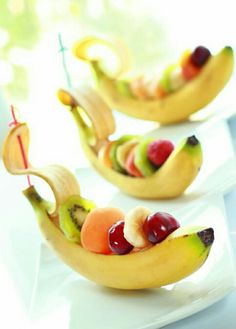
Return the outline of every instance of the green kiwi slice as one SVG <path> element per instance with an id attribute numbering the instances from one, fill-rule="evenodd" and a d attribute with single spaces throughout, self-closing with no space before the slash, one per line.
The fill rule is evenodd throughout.
<path id="1" fill-rule="evenodd" d="M 133 97 L 132 91 L 131 91 L 130 87 L 130 83 L 128 81 L 118 80 L 117 79 L 116 84 L 117 90 L 119 94 L 125 96 L 129 97 Z"/>
<path id="2" fill-rule="evenodd" d="M 109 155 L 112 163 L 112 168 L 117 171 L 121 173 L 126 174 L 126 170 L 121 166 L 117 159 L 116 152 L 117 152 L 117 148 L 124 143 L 128 141 L 134 139 L 136 139 L 140 136 L 130 135 L 124 135 L 121 137 L 112 144 Z"/>
<path id="3" fill-rule="evenodd" d="M 144 177 L 150 176 L 158 169 L 149 161 L 147 153 L 148 145 L 155 139 L 153 138 L 148 138 L 143 140 L 136 146 L 135 151 L 135 155 L 134 162 L 136 167 L 137 167 Z"/>
<path id="4" fill-rule="evenodd" d="M 80 243 L 80 234 L 81 228 L 89 212 L 97 206 L 91 201 L 86 199 L 85 199 L 78 195 L 73 195 L 64 203 L 59 207 L 59 222 L 60 228 L 66 236 L 68 240 L 75 242 Z"/>

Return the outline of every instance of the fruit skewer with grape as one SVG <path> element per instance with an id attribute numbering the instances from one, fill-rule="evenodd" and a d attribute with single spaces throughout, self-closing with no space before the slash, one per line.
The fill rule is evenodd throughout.
<path id="1" fill-rule="evenodd" d="M 143 99 L 153 99 L 153 100 L 168 96 L 168 94 L 174 92 L 183 87 L 187 83 L 191 80 L 195 78 L 200 74 L 202 69 L 209 59 L 210 59 L 211 55 L 210 51 L 204 46 L 197 46 L 193 51 L 187 50 L 183 53 L 178 63 L 170 65 L 166 68 L 158 80 L 152 77 L 148 78 L 144 76 L 139 77 L 134 79 L 126 85 L 127 90 L 134 98 Z"/>
<path id="2" fill-rule="evenodd" d="M 180 196 L 188 187 L 193 181 L 199 172 L 202 162 L 202 153 L 201 144 L 195 136 L 191 136 L 181 141 L 175 148 L 172 142 L 168 140 L 161 140 L 131 135 L 125 135 L 116 140 L 111 140 L 111 136 L 115 130 L 115 123 L 111 110 L 103 101 L 93 89 L 84 86 L 76 90 L 59 90 L 58 95 L 60 100 L 64 105 L 68 106 L 69 110 L 79 129 L 81 144 L 86 155 L 92 166 L 106 179 L 126 193 L 139 198 L 155 199 L 172 198 Z"/>
<path id="3" fill-rule="evenodd" d="M 90 50 L 96 50 L 96 46 L 104 45 L 115 53 L 121 64 L 121 72 L 126 71 L 126 58 L 122 53 L 124 48 L 114 47 L 114 43 L 94 37 L 87 37 L 75 43 L 73 50 L 74 55 L 79 59 L 89 63 L 92 70 L 97 90 L 110 107 L 131 116 L 145 120 L 157 121 L 162 124 L 170 124 L 186 120 L 194 113 L 205 107 L 217 96 L 227 83 L 232 75 L 234 64 L 234 58 L 233 49 L 229 46 L 224 47 L 216 54 L 212 55 L 208 48 L 203 46 L 199 46 L 192 50 L 184 52 L 178 63 L 169 65 L 159 77 L 153 77 L 149 78 L 144 75 L 140 77 L 129 80 L 123 79 L 119 73 L 115 77 L 108 74 L 104 68 L 102 57 L 95 54 L 91 55 Z"/>
<path id="4" fill-rule="evenodd" d="M 163 166 L 174 150 L 174 145 L 170 140 L 164 139 L 157 139 L 148 137 L 128 135 L 124 135 L 116 140 L 109 140 L 98 150 L 98 159 L 106 166 L 120 173 L 134 177 L 148 177 L 152 175 Z M 191 147 L 196 147 L 200 143 L 194 135 L 187 138 L 186 143 Z"/>
<path id="5" fill-rule="evenodd" d="M 120 209 L 112 207 L 97 208 L 93 202 L 85 199 L 81 196 L 79 183 L 74 175 L 64 167 L 57 165 L 51 165 L 40 169 L 34 168 L 28 159 L 29 139 L 29 131 L 26 124 L 18 122 L 10 131 L 5 141 L 3 149 L 3 160 L 6 168 L 12 175 L 36 175 L 43 179 L 50 187 L 55 198 L 55 202 L 49 202 L 43 199 L 32 184 L 23 192 L 33 206 L 41 232 L 48 244 L 65 263 L 85 277 L 101 285 L 121 289 L 142 289 L 154 287 L 159 287 L 176 282 L 195 272 L 204 264 L 207 259 L 214 241 L 214 230 L 210 227 L 190 226 L 181 227 L 178 221 L 171 214 L 157 212 L 152 214 L 147 208 L 138 206 L 125 215 Z M 26 168 L 22 154 L 24 148 L 24 158 L 28 160 Z M 21 139 L 21 147 L 19 143 L 19 135 Z"/>

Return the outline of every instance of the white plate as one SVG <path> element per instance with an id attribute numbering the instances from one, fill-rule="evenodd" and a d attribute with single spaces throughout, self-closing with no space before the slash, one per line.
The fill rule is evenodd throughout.
<path id="1" fill-rule="evenodd" d="M 187 223 L 205 225 L 213 227 L 215 232 L 215 240 L 209 257 L 200 270 L 178 283 L 161 288 L 139 291 L 122 291 L 104 288 L 89 281 L 72 271 L 54 256 L 52 252 L 43 244 L 41 249 L 37 277 L 31 307 L 32 324 L 37 328 L 41 328 L 46 324 L 46 328 L 57 319 L 57 328 L 69 329 L 111 329 L 156 329 L 173 322 L 191 315 L 213 304 L 235 288 L 235 272 L 232 253 L 230 246 L 227 228 L 223 200 L 221 196 L 208 196 L 197 201 L 195 206 L 191 205 L 175 211 L 175 215 L 183 225 Z"/>

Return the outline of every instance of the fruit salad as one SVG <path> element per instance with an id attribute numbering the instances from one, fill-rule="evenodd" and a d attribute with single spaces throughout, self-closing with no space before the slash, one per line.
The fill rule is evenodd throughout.
<path id="1" fill-rule="evenodd" d="M 161 242 L 169 235 L 178 228 L 181 226 L 176 219 L 168 213 L 160 212 L 153 213 L 147 208 L 139 206 L 133 209 L 125 215 L 121 210 L 113 207 L 99 208 L 92 210 L 88 215 L 81 229 L 81 244 L 86 249 L 93 252 L 105 254 L 117 254 L 122 255 L 131 252 L 136 252 Z"/>
<path id="2" fill-rule="evenodd" d="M 200 72 L 203 67 L 211 56 L 210 51 L 206 47 L 202 46 L 197 46 L 193 51 L 189 50 L 185 51 L 180 58 L 178 63 L 170 65 L 166 68 L 159 79 L 148 78 L 144 76 L 139 77 L 131 81 L 129 85 L 131 93 L 135 98 L 140 99 L 156 99 L 164 97 L 169 94 L 177 90 L 183 86 L 189 81 L 196 77 Z"/>
<path id="3" fill-rule="evenodd" d="M 60 207 L 58 213 L 58 226 L 68 240 L 72 242 L 81 244 L 86 249 L 92 252 L 104 254 L 117 254 L 121 255 L 147 248 L 163 241 L 170 234 L 180 227 L 179 222 L 170 214 L 163 212 L 158 212 L 152 213 L 148 208 L 140 206 L 136 207 L 126 214 L 121 210 L 115 207 L 98 208 L 92 201 L 85 199 L 78 195 L 73 195 L 66 200 Z"/>
<path id="4" fill-rule="evenodd" d="M 177 229 L 181 231 L 180 224 L 171 214 L 164 212 L 152 212 L 147 208 L 142 206 L 138 206 L 132 209 L 126 214 L 121 209 L 114 207 L 104 207 L 102 208 L 96 207 L 95 203 L 78 195 L 71 195 L 64 203 L 60 205 L 57 216 L 58 218 L 54 223 L 69 241 L 80 245 L 85 249 L 93 253 L 107 255 L 123 255 L 148 249 L 157 244 L 161 243 Z M 199 229 L 203 240 L 206 245 L 212 245 L 214 238 L 214 232 L 212 228 L 208 228 L 204 230 Z M 31 201 L 32 197 L 40 199 L 40 198 L 33 186 L 24 193 Z"/>
<path id="5" fill-rule="evenodd" d="M 164 139 L 157 139 L 149 137 L 150 138 L 130 135 L 125 135 L 114 141 L 108 141 L 102 146 L 98 152 L 98 159 L 106 166 L 120 173 L 134 177 L 147 177 L 153 175 L 167 160 L 175 149 L 174 144 L 170 140 Z M 192 136 L 187 139 L 187 144 L 192 145 L 198 145 L 199 142 L 195 136 Z"/>
<path id="6" fill-rule="evenodd" d="M 84 38 L 75 43 L 73 49 L 73 53 L 77 59 L 81 60 L 89 64 L 92 71 L 95 86 L 100 95 L 107 104 L 113 109 L 139 119 L 158 122 L 161 124 L 171 124 L 185 121 L 193 114 L 202 109 L 216 98 L 229 81 L 232 75 L 234 67 L 234 52 L 231 46 L 225 46 L 217 53 L 213 54 L 205 47 L 201 45 L 192 50 L 186 50 L 180 55 L 178 60 L 165 68 L 160 74 L 154 71 L 149 74 L 141 73 L 141 76 L 134 76 L 128 72 L 125 60 L 124 53 L 116 51 L 112 43 L 106 45 L 113 51 L 120 63 L 116 76 L 110 74 L 104 68 L 104 62 L 101 57 L 89 56 L 91 47 L 95 47 L 104 42 L 101 38 L 90 37 L 88 43 L 88 39 Z"/>

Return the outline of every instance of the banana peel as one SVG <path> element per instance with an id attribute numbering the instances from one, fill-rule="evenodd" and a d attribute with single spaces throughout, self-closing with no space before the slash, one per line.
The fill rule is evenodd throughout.
<path id="1" fill-rule="evenodd" d="M 90 44 L 85 44 L 83 39 L 79 41 L 74 45 L 73 52 L 76 57 L 89 63 L 93 72 L 97 90 L 110 107 L 126 114 L 130 116 L 145 120 L 156 121 L 162 124 L 171 124 L 187 120 L 192 114 L 203 108 L 213 100 L 220 92 L 228 82 L 232 74 L 234 66 L 234 58 L 233 49 L 229 46 L 224 47 L 219 53 L 211 57 L 204 66 L 198 76 L 193 79 L 177 90 L 157 100 L 151 100 L 136 99 L 130 94 L 120 92 L 120 86 L 122 83 L 118 76 L 115 78 L 109 76 L 101 67 L 99 59 L 83 56 L 81 56 L 81 52 L 85 53 L 85 48 L 94 45 L 99 44 L 99 39 L 97 38 L 92 41 L 92 37 L 90 37 Z"/>
<path id="2" fill-rule="evenodd" d="M 33 167 L 28 161 L 28 168 L 25 168 L 24 162 L 22 158 L 21 151 L 19 143 L 19 136 L 21 137 L 22 145 L 24 145 L 25 152 L 28 159 L 29 144 L 30 138 L 29 131 L 28 127 L 26 123 L 18 123 L 15 127 L 11 129 L 5 141 L 4 140 L 2 155 L 4 164 L 8 172 L 14 175 L 34 175 L 39 177 L 46 181 L 46 182 L 50 187 L 55 197 L 55 202 L 54 206 L 50 210 L 51 217 L 55 217 L 61 204 L 62 204 L 67 200 L 70 195 L 76 194 L 80 195 L 80 187 L 78 182 L 74 176 L 70 172 L 70 171 L 59 165 L 51 165 L 40 169 Z"/>
<path id="3" fill-rule="evenodd" d="M 135 197 L 145 199 L 163 199 L 174 198 L 180 196 L 194 180 L 200 169 L 202 162 L 202 150 L 199 142 L 192 146 L 189 139 L 185 139 L 174 151 L 161 168 L 152 175 L 148 177 L 133 177 L 122 174 L 104 165 L 98 158 L 96 150 L 93 145 L 89 144 L 89 140 L 83 119 L 81 113 L 87 112 L 86 107 L 81 103 L 80 90 L 77 90 L 75 99 L 75 92 L 62 89 L 58 91 L 58 98 L 63 104 L 69 106 L 70 111 L 79 129 L 80 140 L 83 150 L 91 164 L 96 170 L 100 174 L 107 180 L 116 186 L 124 192 Z M 99 103 L 95 104 L 93 110 L 102 121 L 102 113 L 105 108 L 107 114 L 107 105 L 100 99 Z M 95 99 L 94 96 L 98 97 L 95 91 L 86 86 L 87 92 L 88 102 Z M 106 115 L 106 125 L 114 124 L 111 109 L 110 115 Z M 95 145 L 102 145 L 102 142 L 94 131 L 96 141 Z M 110 134 L 104 134 L 107 139 Z M 95 124 L 92 121 L 92 126 Z M 83 89 L 83 96 L 85 95 Z"/>
<path id="4" fill-rule="evenodd" d="M 129 50 L 123 42 L 119 39 L 114 39 L 108 38 L 110 39 L 101 38 L 93 36 L 87 36 L 80 40 L 81 41 L 75 45 L 79 45 L 79 58 L 84 61 L 91 61 L 96 60 L 101 62 L 101 66 L 103 63 L 103 57 L 113 56 L 115 60 L 114 70 L 113 75 L 110 71 L 110 74 L 114 77 L 121 76 L 127 72 L 128 72 L 131 66 L 131 56 Z"/>
<path id="5" fill-rule="evenodd" d="M 103 286 L 121 289 L 142 289 L 155 287 L 156 288 L 179 281 L 199 269 L 205 262 L 209 254 L 214 238 L 213 228 L 203 227 L 180 228 L 170 235 L 163 242 L 143 251 L 131 253 L 126 255 L 105 255 L 93 253 L 85 249 L 79 244 L 73 243 L 67 239 L 60 229 L 54 223 L 50 214 L 52 205 L 41 197 L 37 192 L 34 186 L 31 186 L 23 192 L 31 204 L 35 212 L 41 232 L 47 243 L 54 251 L 62 261 L 85 277 Z M 55 216 L 58 216 L 58 206 L 63 203 L 64 197 L 68 198 L 75 193 L 79 194 L 79 184 L 75 183 L 77 179 L 68 170 L 60 166 L 50 166 L 43 169 L 38 169 L 31 167 L 28 169 L 24 169 L 21 162 L 14 154 L 18 152 L 18 140 L 17 136 L 29 136 L 26 124 L 18 124 L 8 135 L 4 145 L 3 154 L 4 165 L 9 172 L 15 175 L 23 175 L 32 174 L 40 177 L 50 185 L 55 197 L 56 203 L 53 207 Z M 23 142 L 29 143 L 28 137 Z M 68 181 L 73 184 L 68 186 Z M 25 148 L 28 150 L 28 143 Z"/>

